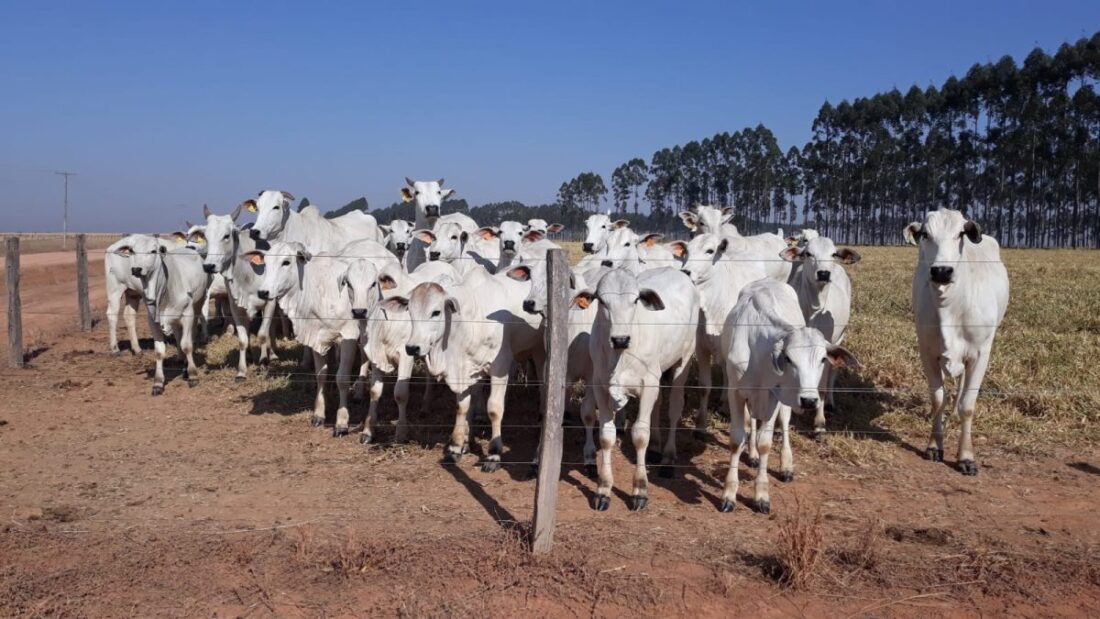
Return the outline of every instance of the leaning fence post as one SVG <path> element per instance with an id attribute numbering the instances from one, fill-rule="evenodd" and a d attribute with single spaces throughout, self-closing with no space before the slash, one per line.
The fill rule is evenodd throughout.
<path id="1" fill-rule="evenodd" d="M 76 241 L 77 281 L 77 291 L 80 326 L 81 331 L 89 331 L 92 326 L 92 318 L 88 288 L 88 271 L 86 245 L 86 234 L 77 234 Z"/>
<path id="2" fill-rule="evenodd" d="M 20 278 L 20 241 L 18 237 L 11 236 L 6 239 L 6 282 L 8 294 L 8 310 L 7 314 L 8 326 L 9 356 L 9 366 L 16 368 L 24 367 L 20 292 L 19 288 Z"/>
<path id="3" fill-rule="evenodd" d="M 556 513 L 556 506 L 561 469 L 563 434 L 562 428 L 565 399 L 566 368 L 568 344 L 568 316 L 569 266 L 564 250 L 552 249 L 547 252 L 548 295 L 545 320 L 547 355 L 545 394 L 539 456 L 539 468 L 536 486 L 533 525 L 532 551 L 537 554 L 548 552 L 552 547 Z"/>

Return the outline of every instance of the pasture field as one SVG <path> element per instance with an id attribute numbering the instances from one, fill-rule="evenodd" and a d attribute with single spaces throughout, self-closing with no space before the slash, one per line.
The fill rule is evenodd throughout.
<path id="1" fill-rule="evenodd" d="M 509 389 L 504 425 L 505 467 L 491 475 L 474 466 L 487 444 L 487 427 L 475 426 L 473 453 L 454 467 L 439 462 L 453 419 L 453 398 L 441 388 L 421 412 L 420 386 L 412 388 L 410 444 L 390 443 L 396 411 L 388 387 L 383 398 L 377 444 L 369 447 L 309 426 L 313 378 L 297 369 L 298 346 L 282 341 L 279 363 L 239 384 L 234 382 L 235 342 L 220 335 L 196 355 L 206 368 L 197 387 L 187 388 L 179 358 L 170 362 L 165 396 L 150 398 L 152 354 L 109 356 L 104 321 L 89 333 L 43 331 L 28 368 L 0 373 L 0 616 L 399 616 L 642 615 L 755 616 L 1100 616 L 1100 343 L 1100 254 L 1081 251 L 1005 250 L 1013 294 L 979 403 L 974 437 L 981 473 L 972 479 L 954 472 L 955 426 L 949 423 L 944 465 L 922 459 L 929 429 L 925 384 L 919 368 L 909 300 L 916 248 L 863 248 L 861 263 L 849 269 L 855 296 L 847 345 L 863 364 L 841 377 L 837 412 L 820 442 L 806 437 L 811 419 L 794 420 L 795 482 L 771 481 L 772 516 L 757 515 L 750 507 L 752 469 L 742 466 L 742 501 L 731 515 L 716 511 L 729 458 L 722 411 L 708 440 L 680 432 L 678 464 L 672 480 L 650 474 L 650 507 L 632 514 L 626 504 L 635 453 L 627 444 L 614 453 L 616 489 L 607 513 L 589 509 L 596 485 L 583 474 L 579 421 L 567 418 L 555 549 L 548 557 L 530 557 L 524 544 L 535 491 L 528 474 L 538 432 L 537 388 L 518 384 Z M 24 313 L 67 304 L 34 296 L 34 282 L 55 287 L 54 296 L 73 293 L 51 278 L 24 277 Z M 103 313 L 101 283 L 93 291 L 93 307 Z M 361 421 L 366 404 L 355 405 L 351 422 Z M 688 388 L 688 410 L 694 412 L 695 390 Z"/>

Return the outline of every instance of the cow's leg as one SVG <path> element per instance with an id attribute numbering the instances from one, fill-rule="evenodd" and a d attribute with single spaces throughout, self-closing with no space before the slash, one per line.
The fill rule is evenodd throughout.
<path id="1" fill-rule="evenodd" d="M 364 353 L 362 362 L 359 367 L 358 376 L 353 386 L 353 391 L 352 396 L 355 401 L 363 401 L 367 399 L 366 396 L 370 373 L 370 364 Z"/>
<path id="2" fill-rule="evenodd" d="M 459 463 L 462 455 L 468 451 L 469 432 L 468 415 L 470 408 L 472 391 L 476 384 L 469 385 L 461 392 L 456 395 L 455 423 L 450 442 L 445 451 L 444 462 L 455 464 Z"/>
<path id="3" fill-rule="evenodd" d="M 836 373 L 830 365 L 826 363 L 819 384 L 819 396 L 813 423 L 813 438 L 820 439 L 824 437 L 826 432 L 826 394 L 831 394 L 831 390 L 829 390 L 830 376 Z M 785 428 L 783 433 L 786 434 Z"/>
<path id="4" fill-rule="evenodd" d="M 131 297 L 127 296 L 124 298 L 125 306 L 123 309 L 125 326 L 126 326 L 132 356 L 141 354 L 141 348 L 137 333 L 137 315 L 141 301 L 140 297 Z"/>
<path id="5" fill-rule="evenodd" d="M 237 336 L 238 346 L 237 374 L 235 379 L 238 383 L 246 380 L 247 374 L 247 359 L 249 339 L 247 313 L 241 308 L 239 308 L 235 302 L 230 302 L 230 309 L 233 319 L 235 332 Z"/>
<path id="6" fill-rule="evenodd" d="M 586 383 L 580 411 L 582 420 L 585 427 L 584 462 L 584 470 L 586 475 L 591 478 L 598 477 L 596 462 L 597 451 L 594 439 L 594 427 L 597 421 L 595 388 Z"/>
<path id="7" fill-rule="evenodd" d="M 201 330 L 202 340 L 204 343 L 209 342 L 210 336 L 209 330 L 210 306 L 211 297 L 208 294 L 201 306 L 201 310 L 198 316 Z"/>
<path id="8" fill-rule="evenodd" d="M 674 370 L 668 410 L 668 436 L 666 440 L 662 456 L 662 465 L 658 472 L 661 477 L 668 478 L 673 477 L 676 460 L 676 431 L 681 418 L 684 405 L 684 387 L 688 377 L 688 369 L 689 360 L 685 360 L 681 365 Z"/>
<path id="9" fill-rule="evenodd" d="M 426 413 L 430 411 L 430 404 L 434 396 L 434 391 L 436 383 L 436 378 L 426 374 L 424 381 L 424 388 L 420 405 L 420 413 Z M 410 377 L 412 373 L 412 368 L 410 365 Z"/>
<path id="10" fill-rule="evenodd" d="M 408 440 L 408 430 L 407 411 L 410 394 L 411 378 L 414 366 L 414 358 L 402 353 L 399 358 L 397 369 L 397 375 L 394 387 L 394 398 L 398 412 L 397 425 L 395 431 L 394 442 L 401 443 Z M 428 376 L 429 384 L 434 381 Z"/>
<path id="11" fill-rule="evenodd" d="M 633 500 L 632 511 L 638 511 L 644 509 L 648 502 L 648 483 L 646 463 L 646 456 L 650 439 L 650 426 L 655 406 L 658 400 L 660 384 L 652 384 L 644 380 L 639 395 L 639 407 L 637 421 L 631 426 L 631 436 L 635 451 L 635 468 L 633 488 Z"/>
<path id="12" fill-rule="evenodd" d="M 182 353 L 186 360 L 187 367 L 186 374 L 187 383 L 189 387 L 193 387 L 197 385 L 199 380 L 199 376 L 196 364 L 194 360 L 194 328 L 197 318 L 192 307 L 190 313 L 185 313 L 180 322 L 180 326 L 176 328 L 176 332 L 177 342 Z"/>
<path id="13" fill-rule="evenodd" d="M 778 477 L 782 482 L 790 482 L 794 480 L 793 459 L 793 454 L 790 443 L 790 435 L 791 431 L 790 427 L 791 411 L 791 407 L 780 404 L 778 415 L 781 431 L 783 435 L 782 440 L 780 471 Z M 821 405 L 819 400 L 819 411 Z"/>
<path id="14" fill-rule="evenodd" d="M 972 424 L 976 406 L 976 402 L 988 365 L 991 350 L 991 346 L 983 349 L 976 358 L 970 361 L 965 368 L 956 402 L 956 408 L 960 423 L 960 432 L 957 461 L 957 465 L 960 472 L 965 475 L 972 476 L 978 474 L 978 467 L 976 462 L 972 444 Z"/>
<path id="15" fill-rule="evenodd" d="M 487 458 L 482 464 L 482 472 L 491 473 L 499 470 L 503 447 L 501 426 L 504 413 L 505 398 L 507 392 L 511 363 L 510 359 L 503 362 L 497 361 L 490 370 L 490 390 L 487 402 L 487 410 L 491 428 L 491 436 Z"/>
<path id="16" fill-rule="evenodd" d="M 695 428 L 692 434 L 698 439 L 705 439 L 709 434 L 710 423 L 709 396 L 712 384 L 712 366 L 711 353 L 708 346 L 700 341 L 701 345 L 696 350 L 697 368 L 699 377 L 700 397 L 699 408 L 695 418 Z"/>
<path id="17" fill-rule="evenodd" d="M 163 329 L 155 322 L 152 312 L 147 307 L 147 313 L 150 331 L 153 335 L 154 341 L 154 349 L 156 362 L 152 392 L 152 396 L 158 396 L 163 394 L 165 381 L 164 372 L 164 360 L 166 353 L 165 338 Z"/>
<path id="18" fill-rule="evenodd" d="M 383 392 L 383 372 L 377 367 L 372 365 L 369 380 L 369 400 L 368 411 L 360 438 L 361 444 L 368 445 L 373 439 L 373 434 L 377 418 L 377 413 L 379 402 Z"/>
<path id="19" fill-rule="evenodd" d="M 260 348 L 258 364 L 265 367 L 278 359 L 274 351 L 274 343 L 271 336 L 271 331 L 272 321 L 278 306 L 276 301 L 269 301 L 263 308 L 261 316 L 261 322 L 257 331 L 257 342 Z M 308 358 L 312 359 L 312 354 L 309 350 L 304 348 L 303 351 L 303 358 Z"/>
<path id="20" fill-rule="evenodd" d="M 766 420 L 761 420 L 758 426 L 757 447 L 760 457 L 755 483 L 755 502 L 758 512 L 765 514 L 770 513 L 770 503 L 768 473 L 768 461 L 772 443 L 774 426 L 779 408 L 778 403 L 769 402 L 770 398 L 768 394 L 758 394 L 752 397 L 754 410 L 764 410 L 768 416 Z"/>
<path id="21" fill-rule="evenodd" d="M 754 415 L 750 415 L 749 419 L 748 453 L 746 460 L 747 465 L 755 468 L 759 466 L 760 462 L 760 458 L 758 446 L 759 439 L 758 421 Z"/>
<path id="22" fill-rule="evenodd" d="M 355 365 L 358 342 L 354 339 L 342 339 L 339 345 L 338 353 L 339 357 L 337 369 L 336 380 L 339 401 L 333 433 L 333 437 L 346 436 L 349 431 L 349 416 L 348 405 L 349 393 L 352 381 L 352 370 Z"/>
<path id="23" fill-rule="evenodd" d="M 109 352 L 117 354 L 121 352 L 118 343 L 117 331 L 119 314 L 121 310 L 123 297 L 123 293 L 114 291 L 108 286 L 106 315 L 108 324 Z"/>
<path id="24" fill-rule="evenodd" d="M 325 412 L 326 406 L 324 392 L 325 375 L 328 369 L 328 355 L 319 353 L 311 348 L 304 349 L 311 353 L 316 382 L 316 393 L 314 409 L 311 419 L 311 426 L 316 427 L 323 426 L 325 421 Z"/>
<path id="25" fill-rule="evenodd" d="M 739 484 L 738 473 L 739 462 L 749 436 L 749 425 L 748 412 L 745 399 L 739 392 L 731 392 L 730 397 L 730 437 L 731 459 L 724 486 L 720 511 L 725 512 L 733 511 L 736 506 L 736 496 Z M 727 379 L 727 384 L 732 384 L 731 380 Z"/>
<path id="26" fill-rule="evenodd" d="M 599 481 L 593 508 L 598 511 L 605 511 L 609 508 L 611 490 L 613 486 L 612 457 L 612 450 L 616 444 L 617 430 L 615 423 L 616 409 L 613 405 L 607 385 L 602 384 L 594 386 L 596 396 L 600 429 L 600 454 L 598 471 Z M 599 372 L 595 376 L 607 376 L 606 372 Z"/>
<path id="27" fill-rule="evenodd" d="M 921 353 L 922 365 L 929 388 L 932 425 L 932 430 L 926 453 L 927 458 L 933 462 L 942 462 L 944 451 L 943 444 L 944 440 L 943 431 L 943 412 L 946 400 L 943 374 L 938 358 Z"/>

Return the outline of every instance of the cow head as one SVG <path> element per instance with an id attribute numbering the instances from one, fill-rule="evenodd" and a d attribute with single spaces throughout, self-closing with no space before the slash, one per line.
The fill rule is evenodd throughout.
<path id="1" fill-rule="evenodd" d="M 460 311 L 458 301 L 449 295 L 439 283 L 427 282 L 416 286 L 407 297 L 394 296 L 384 300 L 381 306 L 386 310 L 409 320 L 411 328 L 409 338 L 406 344 L 406 354 L 418 358 L 426 356 L 432 349 L 443 344 L 449 332 L 452 316 Z"/>
<path id="2" fill-rule="evenodd" d="M 690 277 L 693 283 L 698 284 L 709 280 L 718 261 L 725 255 L 728 248 L 729 240 L 717 234 L 705 233 L 696 235 L 690 242 L 677 241 L 667 244 L 674 256 L 683 260 L 682 271 Z"/>
<path id="3" fill-rule="evenodd" d="M 265 190 L 260 192 L 256 199 L 245 200 L 240 206 L 251 212 L 256 213 L 256 220 L 250 233 L 252 238 L 270 241 L 278 238 L 284 229 L 292 211 L 291 204 L 294 198 L 288 191 Z"/>
<path id="4" fill-rule="evenodd" d="M 982 241 L 981 227 L 975 222 L 967 219 L 960 211 L 948 209 L 927 212 L 924 223 L 914 222 L 908 225 L 902 233 L 908 242 L 920 246 L 920 263 L 923 268 L 929 268 L 928 275 L 931 284 L 938 286 L 946 286 L 955 282 L 955 266 L 961 261 L 965 244 L 970 243 L 976 244 Z"/>
<path id="5" fill-rule="evenodd" d="M 613 231 L 619 228 L 629 227 L 629 222 L 625 220 L 612 221 L 609 214 L 598 213 L 589 216 L 585 222 L 587 233 L 582 248 L 585 253 L 592 254 L 602 254 L 606 251 L 608 238 Z"/>
<path id="6" fill-rule="evenodd" d="M 242 206 L 238 205 L 229 215 L 216 215 L 204 206 L 203 213 L 206 223 L 201 233 L 192 234 L 192 240 L 198 243 L 205 248 L 203 266 L 205 272 L 211 274 L 220 273 L 226 273 L 236 257 L 239 244 L 239 229 L 235 223 L 241 212 Z"/>
<path id="7" fill-rule="evenodd" d="M 772 346 L 772 368 L 775 374 L 774 391 L 781 403 L 795 410 L 816 410 L 820 396 L 818 388 L 827 363 L 837 368 L 858 366 L 858 362 L 853 354 L 844 348 L 831 344 L 816 328 L 798 327 L 788 331 Z"/>
<path id="8" fill-rule="evenodd" d="M 352 318 L 365 321 L 378 299 L 376 288 L 378 284 L 378 270 L 373 263 L 364 258 L 351 258 L 346 261 L 347 268 L 338 277 L 337 282 L 343 293 L 347 296 L 351 310 Z"/>
<path id="9" fill-rule="evenodd" d="M 497 229 L 498 233 L 501 251 L 506 254 L 513 255 L 518 251 L 524 241 L 524 237 L 527 231 L 524 225 L 519 222 L 513 221 L 503 221 Z"/>
<path id="10" fill-rule="evenodd" d="M 649 311 L 662 311 L 665 306 L 659 294 L 654 290 L 640 287 L 636 275 L 622 269 L 617 269 L 609 272 L 601 278 L 594 295 L 590 290 L 582 290 L 574 296 L 573 306 L 585 310 L 594 300 L 599 302 L 598 309 L 599 315 L 609 323 L 610 346 L 614 349 L 628 349 L 631 344 L 631 332 L 636 320 L 636 314 L 639 308 Z"/>
<path id="11" fill-rule="evenodd" d="M 811 240 L 821 235 L 814 229 L 803 229 L 798 232 L 786 238 L 787 245 L 791 247 L 801 247 Z"/>
<path id="12" fill-rule="evenodd" d="M 526 225 L 526 230 L 541 232 L 545 236 L 563 231 L 564 227 L 561 223 L 550 224 L 545 220 L 535 218 L 537 219 L 529 219 Z"/>
<path id="13" fill-rule="evenodd" d="M 417 221 L 426 221 L 431 225 L 441 214 L 441 205 L 443 201 L 451 197 L 455 193 L 455 189 L 442 189 L 445 179 L 441 178 L 437 181 L 414 181 L 406 177 L 407 187 L 400 188 L 402 199 L 406 202 L 411 202 L 415 203 Z"/>
<path id="14" fill-rule="evenodd" d="M 833 281 L 837 272 L 843 269 L 842 265 L 852 265 L 857 263 L 862 259 L 859 253 L 847 248 L 837 249 L 832 240 L 826 237 L 817 236 L 800 244 L 789 247 L 778 254 L 782 259 L 802 263 L 801 276 L 809 283 L 821 289 Z"/>
<path id="15" fill-rule="evenodd" d="M 433 230 L 417 230 L 414 235 L 428 245 L 426 253 L 430 261 L 441 260 L 449 263 L 453 262 L 462 256 L 463 249 L 468 240 L 468 235 L 459 224 L 447 221 Z"/>
<path id="16" fill-rule="evenodd" d="M 624 226 L 615 229 L 607 238 L 607 248 L 600 265 L 612 268 L 625 268 L 637 273 L 646 262 L 646 256 L 649 249 L 656 246 L 663 237 L 663 235 L 656 233 L 641 235 L 634 232 L 628 227 Z"/>
<path id="17" fill-rule="evenodd" d="M 280 299 L 293 289 L 301 289 L 305 266 L 312 258 L 311 253 L 300 243 L 275 242 L 266 250 L 256 250 L 243 254 L 254 266 L 263 266 L 263 278 L 256 295 L 263 301 L 270 301 Z"/>
<path id="18" fill-rule="evenodd" d="M 685 226 L 694 234 L 710 233 L 715 234 L 722 232 L 722 226 L 729 223 L 733 216 L 732 206 L 721 209 L 711 206 L 699 206 L 691 211 L 684 211 L 678 214 Z"/>
<path id="19" fill-rule="evenodd" d="M 404 255 L 412 241 L 415 225 L 411 222 L 404 220 L 393 220 L 387 225 L 380 226 L 380 230 L 384 233 L 386 247 L 400 257 Z"/>

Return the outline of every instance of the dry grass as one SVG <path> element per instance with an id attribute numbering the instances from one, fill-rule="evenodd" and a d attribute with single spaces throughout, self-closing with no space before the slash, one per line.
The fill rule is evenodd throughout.
<path id="1" fill-rule="evenodd" d="M 780 568 L 780 584 L 795 589 L 802 589 L 808 586 L 819 576 L 818 569 L 825 551 L 823 521 L 823 515 L 818 507 L 809 507 L 796 495 L 794 502 L 794 508 L 789 515 L 781 520 L 778 531 L 776 558 Z"/>

